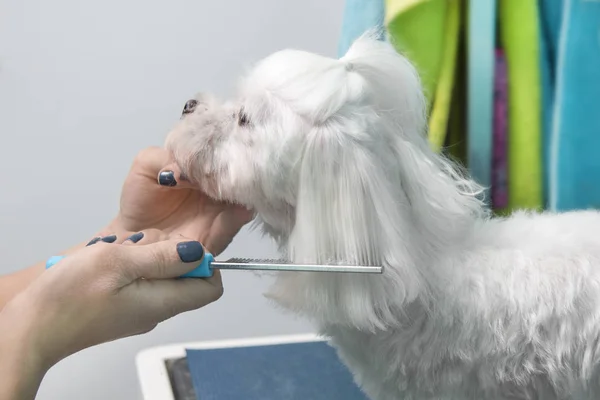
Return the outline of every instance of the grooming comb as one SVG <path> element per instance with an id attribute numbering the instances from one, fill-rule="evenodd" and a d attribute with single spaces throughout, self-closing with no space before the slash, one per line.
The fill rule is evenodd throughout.
<path id="1" fill-rule="evenodd" d="M 231 258 L 225 261 L 216 261 L 211 253 L 206 252 L 200 265 L 181 277 L 190 277 L 199 278 L 212 277 L 214 269 L 235 270 L 274 271 L 318 272 L 359 273 L 378 274 L 382 274 L 383 270 L 383 266 L 346 265 L 324 264 L 294 264 L 284 260 L 278 259 L 261 259 L 239 258 Z M 65 256 L 55 256 L 49 258 L 46 264 L 46 270 L 62 259 Z"/>

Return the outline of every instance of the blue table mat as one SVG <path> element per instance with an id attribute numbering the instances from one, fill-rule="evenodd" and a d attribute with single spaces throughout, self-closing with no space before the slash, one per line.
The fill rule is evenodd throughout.
<path id="1" fill-rule="evenodd" d="M 199 400 L 336 400 L 368 400 L 355 383 L 349 370 L 342 364 L 333 348 L 324 342 L 301 343 L 203 350 L 187 349 L 187 360 L 197 398 Z"/>

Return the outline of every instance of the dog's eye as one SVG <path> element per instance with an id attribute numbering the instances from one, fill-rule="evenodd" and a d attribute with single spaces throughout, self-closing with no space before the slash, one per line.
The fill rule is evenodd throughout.
<path id="1" fill-rule="evenodd" d="M 238 115 L 238 125 L 241 126 L 245 126 L 249 125 L 250 121 L 250 119 L 242 107 Z"/>
<path id="2" fill-rule="evenodd" d="M 185 115 L 193 112 L 195 109 L 198 103 L 196 100 L 191 100 L 187 101 L 183 109 L 182 114 L 183 115 Z"/>

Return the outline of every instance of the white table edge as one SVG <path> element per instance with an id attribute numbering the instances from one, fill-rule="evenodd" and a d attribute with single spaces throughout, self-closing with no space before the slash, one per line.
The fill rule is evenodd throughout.
<path id="1" fill-rule="evenodd" d="M 136 367 L 143 400 L 175 400 L 167 370 L 165 360 L 184 357 L 187 349 L 210 349 L 257 346 L 307 342 L 326 341 L 328 338 L 312 333 L 305 334 L 283 335 L 208 341 L 178 343 L 145 349 L 139 352 L 136 357 Z"/>

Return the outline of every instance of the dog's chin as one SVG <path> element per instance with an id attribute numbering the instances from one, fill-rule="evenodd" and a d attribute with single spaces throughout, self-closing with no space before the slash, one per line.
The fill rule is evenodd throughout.
<path id="1" fill-rule="evenodd" d="M 226 199 L 223 192 L 220 188 L 217 180 L 214 176 L 206 174 L 200 177 L 197 182 L 197 186 L 207 195 L 213 199 L 219 201 L 227 201 L 230 199 Z"/>
<path id="2" fill-rule="evenodd" d="M 232 199 L 227 198 L 226 193 L 219 184 L 219 177 L 214 174 L 206 173 L 200 171 L 187 169 L 184 165 L 180 165 L 182 179 L 201 191 L 209 197 L 217 201 L 232 202 Z"/>
<path id="3" fill-rule="evenodd" d="M 235 196 L 234 191 L 227 188 L 217 174 L 196 174 L 192 177 L 187 179 L 192 185 L 201 191 L 210 198 L 216 202 L 225 203 L 233 205 L 241 206 L 248 210 L 254 210 L 254 205 Z"/>

